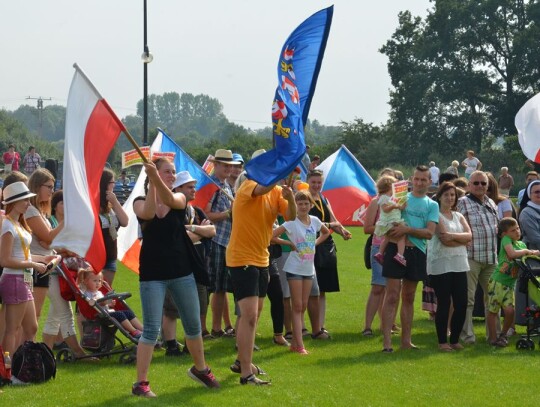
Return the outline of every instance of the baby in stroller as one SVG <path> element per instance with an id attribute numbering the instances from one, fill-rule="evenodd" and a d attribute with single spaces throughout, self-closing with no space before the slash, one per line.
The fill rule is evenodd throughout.
<path id="1" fill-rule="evenodd" d="M 77 275 L 77 282 L 81 291 L 89 298 L 96 301 L 105 296 L 103 294 L 100 289 L 103 283 L 103 276 L 101 272 L 96 274 L 91 268 L 80 268 Z M 118 321 L 127 332 L 134 338 L 139 338 L 142 334 L 143 326 L 142 324 L 131 310 L 115 310 L 113 300 L 110 304 L 105 304 L 109 309 L 108 311 L 110 316 Z"/>

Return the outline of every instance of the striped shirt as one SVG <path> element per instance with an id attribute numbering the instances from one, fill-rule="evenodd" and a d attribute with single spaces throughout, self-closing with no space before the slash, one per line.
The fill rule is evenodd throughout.
<path id="1" fill-rule="evenodd" d="M 459 199 L 457 207 L 458 211 L 462 213 L 466 219 L 472 231 L 472 243 L 467 246 L 468 258 L 483 264 L 497 264 L 497 226 L 498 222 L 497 213 L 497 208 L 493 201 L 485 195 L 482 201 L 470 194 L 467 195 Z"/>

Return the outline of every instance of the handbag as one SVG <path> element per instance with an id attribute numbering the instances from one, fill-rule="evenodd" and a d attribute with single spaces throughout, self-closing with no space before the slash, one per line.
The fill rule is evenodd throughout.
<path id="1" fill-rule="evenodd" d="M 371 250 L 373 238 L 373 235 L 369 235 L 368 239 L 366 241 L 364 249 L 364 262 L 365 266 L 368 270 L 372 268 L 371 265 Z"/>
<path id="2" fill-rule="evenodd" d="M 314 262 L 316 269 L 329 268 L 333 268 L 337 267 L 337 263 L 336 248 L 335 244 L 333 240 L 329 241 L 331 242 L 326 241 L 317 246 L 315 256 Z"/>

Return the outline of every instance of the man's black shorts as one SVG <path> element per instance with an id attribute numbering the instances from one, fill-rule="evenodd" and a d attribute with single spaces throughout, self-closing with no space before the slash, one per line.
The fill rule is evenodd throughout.
<path id="1" fill-rule="evenodd" d="M 392 258 L 397 254 L 397 245 L 394 243 L 388 243 L 384 256 L 382 276 L 386 278 L 399 279 L 406 279 L 412 281 L 424 281 L 427 275 L 426 268 L 426 254 L 416 247 L 406 246 L 404 255 L 408 265 L 405 267 Z"/>
<path id="2" fill-rule="evenodd" d="M 266 297 L 269 279 L 269 272 L 268 267 L 260 267 L 248 265 L 241 267 L 229 267 L 230 276 L 235 300 L 238 301 L 244 298 L 256 296 L 261 298 Z"/>

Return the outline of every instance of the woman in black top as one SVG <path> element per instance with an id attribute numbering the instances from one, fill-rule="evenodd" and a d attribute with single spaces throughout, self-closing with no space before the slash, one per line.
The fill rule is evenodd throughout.
<path id="1" fill-rule="evenodd" d="M 160 158 L 154 163 L 144 164 L 149 180 L 148 189 L 146 197 L 137 197 L 134 202 L 134 211 L 140 223 L 143 237 L 140 258 L 140 292 L 143 312 L 144 330 L 137 349 L 137 380 L 132 389 L 133 394 L 145 397 L 155 397 L 149 386 L 147 377 L 154 347 L 160 330 L 165 292 L 169 290 L 178 309 L 185 333 L 186 342 L 195 364 L 188 372 L 188 376 L 207 387 L 220 387 L 218 383 L 205 362 L 199 315 L 200 311 L 196 286 L 193 272 L 196 268 L 204 266 L 187 234 L 184 224 L 186 212 L 186 197 L 181 193 L 172 193 L 171 188 L 175 178 L 175 165 L 167 159 Z"/>

